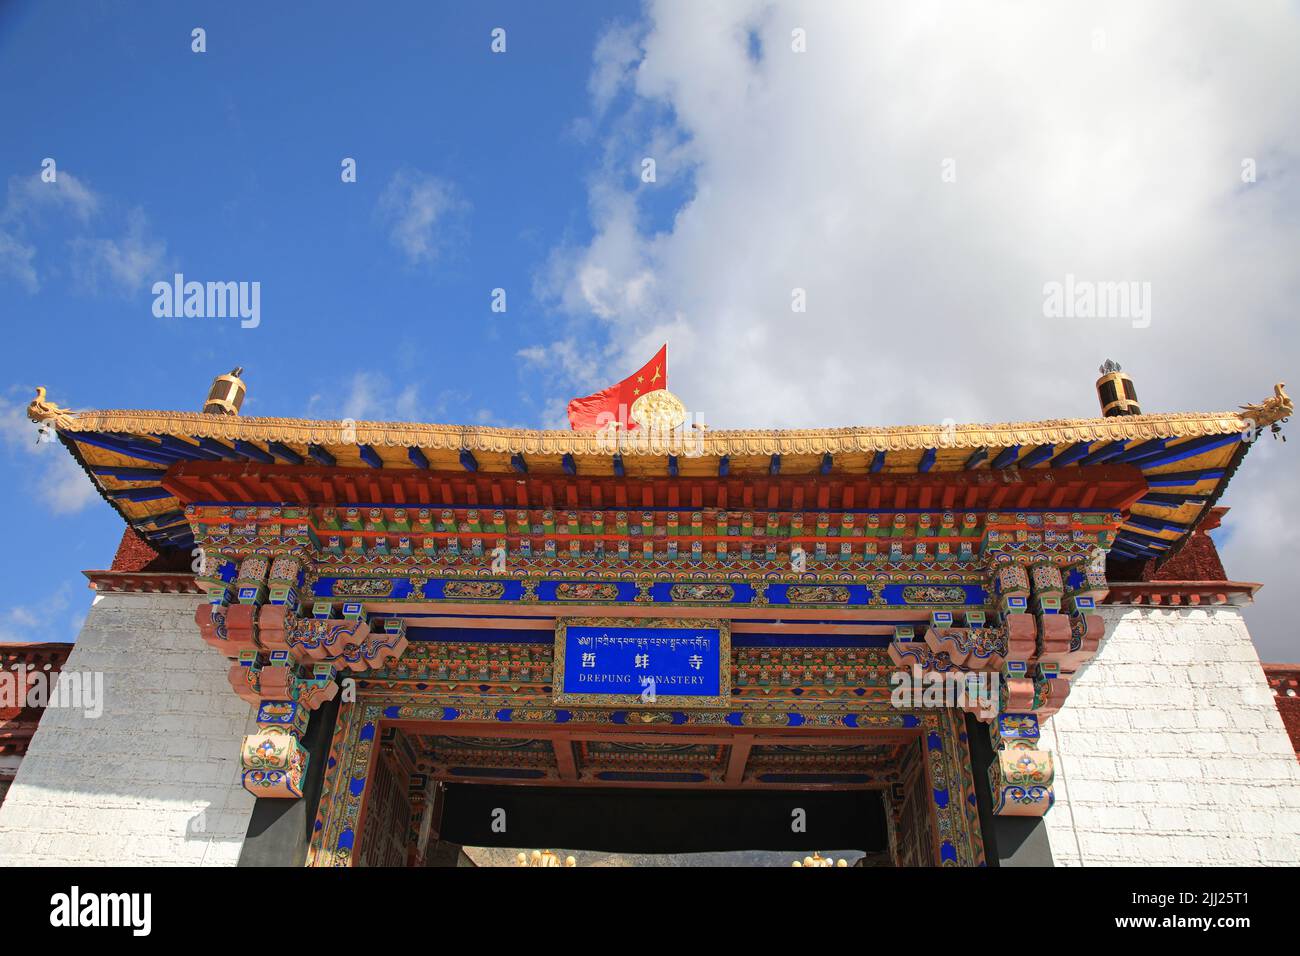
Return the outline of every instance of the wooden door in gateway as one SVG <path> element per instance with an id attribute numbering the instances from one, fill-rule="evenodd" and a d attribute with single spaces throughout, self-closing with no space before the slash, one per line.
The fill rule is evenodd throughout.
<path id="1" fill-rule="evenodd" d="M 407 851 L 411 821 L 411 806 L 408 796 L 408 775 L 397 767 L 389 755 L 382 752 L 378 755 L 374 775 L 368 785 L 371 789 L 365 809 L 365 818 L 357 865 L 385 867 L 402 867 L 407 865 Z"/>

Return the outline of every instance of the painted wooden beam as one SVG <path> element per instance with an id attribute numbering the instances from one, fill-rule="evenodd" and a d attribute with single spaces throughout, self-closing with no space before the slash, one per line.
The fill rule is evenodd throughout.
<path id="1" fill-rule="evenodd" d="M 233 442 L 235 450 L 247 458 L 266 464 L 270 464 L 275 462 L 275 458 L 268 453 L 257 446 L 245 440 L 237 439 Z"/>
<path id="2" fill-rule="evenodd" d="M 1169 487 L 1190 486 L 1206 480 L 1217 480 L 1223 477 L 1225 473 L 1224 469 L 1216 468 L 1170 473 L 1148 476 L 1147 482 L 1150 487 Z"/>
<path id="3" fill-rule="evenodd" d="M 1115 464 L 1131 463 L 1138 459 L 1146 457 L 1165 448 L 1166 440 L 1158 438 L 1141 443 L 1126 450 L 1110 459 L 1110 463 Z"/>
<path id="4" fill-rule="evenodd" d="M 336 466 L 336 459 L 330 452 L 316 444 L 310 444 L 308 447 L 308 455 L 315 461 L 322 466 L 331 468 Z"/>
<path id="5" fill-rule="evenodd" d="M 1050 463 L 1050 467 L 1055 468 L 1063 467 L 1073 464 L 1086 456 L 1089 452 L 1092 442 L 1088 441 L 1082 441 L 1073 444 L 1055 456 Z"/>
<path id="6" fill-rule="evenodd" d="M 1080 459 L 1079 465 L 1088 466 L 1105 463 L 1124 451 L 1127 440 L 1122 439 L 1109 442 Z"/>
<path id="7" fill-rule="evenodd" d="M 1145 457 L 1134 459 L 1131 463 L 1143 469 L 1166 465 L 1222 447 L 1243 441 L 1241 434 L 1229 434 L 1231 435 L 1204 436 L 1191 439 L 1174 446 L 1165 448 Z"/>
<path id="8" fill-rule="evenodd" d="M 101 448 L 128 457 L 157 464 L 169 465 L 182 460 L 178 455 L 159 446 L 152 449 L 141 447 L 122 440 L 99 434 L 78 433 L 71 436 L 75 441 Z"/>
<path id="9" fill-rule="evenodd" d="M 1027 453 L 1017 462 L 1018 466 L 1023 469 L 1032 467 L 1050 458 L 1055 453 L 1055 446 L 1052 444 L 1043 444 Z"/>
<path id="10" fill-rule="evenodd" d="M 1002 450 L 992 461 L 990 467 L 994 469 L 1004 469 L 1014 462 L 1018 456 L 1020 451 L 1020 445 L 1013 445 Z"/>
<path id="11" fill-rule="evenodd" d="M 133 481 L 140 480 L 150 480 L 160 478 L 166 474 L 165 469 L 154 469 L 119 467 L 95 467 L 91 469 L 92 473 L 98 476 L 115 478 L 119 480 Z"/>
<path id="12" fill-rule="evenodd" d="M 205 450 L 178 437 L 167 435 L 155 435 L 163 447 L 187 459 L 208 460 L 219 460 L 221 456 Z"/>
<path id="13" fill-rule="evenodd" d="M 304 460 L 297 452 L 280 442 L 276 441 L 268 441 L 268 450 L 276 457 L 290 464 L 297 465 L 301 465 Z"/>
<path id="14" fill-rule="evenodd" d="M 231 447 L 211 438 L 202 437 L 198 439 L 200 446 L 205 450 L 216 453 L 220 457 L 229 461 L 244 461 L 248 460 L 247 456 L 243 455 Z"/>

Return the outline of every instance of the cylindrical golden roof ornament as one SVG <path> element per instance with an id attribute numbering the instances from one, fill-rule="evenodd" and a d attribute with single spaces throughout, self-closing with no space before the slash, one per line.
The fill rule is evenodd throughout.
<path id="1" fill-rule="evenodd" d="M 1131 377 L 1123 372 L 1120 365 L 1108 358 L 1099 369 L 1101 376 L 1096 382 L 1096 388 L 1102 411 L 1104 417 L 1138 415 L 1142 413 Z"/>
<path id="2" fill-rule="evenodd" d="M 218 415 L 238 415 L 246 394 L 246 386 L 241 377 L 243 371 L 243 367 L 236 367 L 231 373 L 216 376 L 213 380 L 207 399 L 203 408 L 203 413 Z"/>

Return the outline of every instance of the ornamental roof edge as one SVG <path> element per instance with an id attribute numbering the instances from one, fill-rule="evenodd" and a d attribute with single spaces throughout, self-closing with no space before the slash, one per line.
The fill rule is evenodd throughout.
<path id="1" fill-rule="evenodd" d="M 49 422 L 73 440 L 79 432 L 281 442 L 327 446 L 346 444 L 533 454 L 626 455 L 663 457 L 689 446 L 701 457 L 742 456 L 760 454 L 814 454 L 905 450 L 922 448 L 959 449 L 1106 440 L 1171 439 L 1230 434 L 1272 424 L 1274 409 L 1248 405 L 1245 411 L 1198 412 L 958 425 L 913 425 L 774 430 L 711 430 L 641 438 L 634 432 L 617 437 L 592 431 L 540 430 L 398 422 L 314 420 L 268 417 L 223 416 L 186 412 L 117 410 L 73 411 L 35 400 L 27 410 L 34 422 Z"/>

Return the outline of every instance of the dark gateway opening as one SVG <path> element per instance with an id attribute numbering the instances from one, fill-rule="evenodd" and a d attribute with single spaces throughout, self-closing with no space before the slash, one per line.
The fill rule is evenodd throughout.
<path id="1" fill-rule="evenodd" d="M 785 850 L 801 852 L 814 847 L 853 848 L 869 853 L 887 850 L 884 808 L 877 790 L 820 791 L 684 791 L 664 789 L 566 788 L 451 784 L 447 786 L 440 839 L 465 846 L 500 847 L 538 847 L 551 846 L 625 853 L 655 854 L 749 850 Z M 493 832 L 493 820 L 504 820 L 504 832 Z M 804 822 L 801 831 L 793 826 L 798 816 Z"/>

